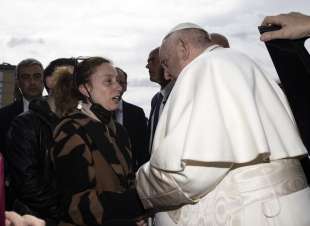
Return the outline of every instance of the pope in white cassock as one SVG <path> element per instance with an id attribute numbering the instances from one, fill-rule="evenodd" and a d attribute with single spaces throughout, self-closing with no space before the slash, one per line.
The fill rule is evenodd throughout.
<path id="1" fill-rule="evenodd" d="M 160 58 L 165 70 L 177 80 L 163 111 L 158 124 L 154 140 L 151 159 L 138 170 L 137 177 L 137 190 L 145 208 L 152 208 L 160 210 L 155 216 L 155 224 L 159 226 L 187 225 L 198 226 L 216 226 L 220 225 L 239 226 L 262 226 L 266 225 L 293 226 L 310 226 L 310 191 L 298 159 L 307 153 L 298 133 L 294 119 L 285 97 L 278 85 L 264 74 L 258 65 L 245 55 L 234 50 L 221 48 L 210 41 L 208 33 L 197 25 L 186 23 L 177 26 L 164 38 L 160 50 Z"/>

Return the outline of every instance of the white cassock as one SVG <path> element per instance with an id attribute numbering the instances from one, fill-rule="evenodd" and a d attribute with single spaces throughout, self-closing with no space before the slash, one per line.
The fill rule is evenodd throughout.
<path id="1" fill-rule="evenodd" d="M 233 50 L 211 46 L 182 70 L 169 97 L 159 121 L 154 140 L 151 159 L 138 170 L 137 177 L 137 190 L 145 208 L 174 209 L 156 214 L 155 224 L 159 226 L 184 225 L 198 226 L 202 225 L 259 226 L 270 225 L 293 226 L 310 226 L 310 191 L 297 157 L 305 155 L 306 150 L 299 136 L 293 116 L 283 93 L 275 82 L 268 78 L 251 58 Z"/>

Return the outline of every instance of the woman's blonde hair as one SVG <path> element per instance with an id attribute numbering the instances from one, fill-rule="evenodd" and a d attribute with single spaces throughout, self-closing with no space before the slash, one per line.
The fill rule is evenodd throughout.
<path id="1" fill-rule="evenodd" d="M 73 111 L 76 107 L 78 103 L 78 98 L 74 91 L 73 70 L 73 68 L 69 66 L 62 66 L 57 68 L 54 72 L 52 76 L 55 80 L 55 86 L 54 86 L 52 94 L 54 98 L 55 102 L 56 113 L 59 117 L 63 117 L 67 115 Z"/>

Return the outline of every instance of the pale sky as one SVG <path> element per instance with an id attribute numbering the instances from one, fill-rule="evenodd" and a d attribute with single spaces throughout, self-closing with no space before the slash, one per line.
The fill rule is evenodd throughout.
<path id="1" fill-rule="evenodd" d="M 148 117 L 151 97 L 159 90 L 159 86 L 149 81 L 148 71 L 145 67 L 149 51 L 160 45 L 162 39 L 168 31 L 178 23 L 187 22 L 197 23 L 209 32 L 223 33 L 229 40 L 232 48 L 239 50 L 247 54 L 262 66 L 272 77 L 277 78 L 264 44 L 260 42 L 257 27 L 265 16 L 293 11 L 298 11 L 310 15 L 310 0 L 262 0 L 258 1 L 244 0 L 156 0 L 92 0 L 88 1 L 76 0 L 1 0 L 0 15 L 0 62 L 16 64 L 23 59 L 31 57 L 40 60 L 45 67 L 51 60 L 61 57 L 94 56 L 102 56 L 111 59 L 115 65 L 120 67 L 128 73 L 129 86 L 124 98 L 125 100 L 143 107 Z"/>

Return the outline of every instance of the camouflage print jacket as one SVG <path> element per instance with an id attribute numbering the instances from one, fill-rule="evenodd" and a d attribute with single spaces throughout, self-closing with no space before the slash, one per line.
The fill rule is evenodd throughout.
<path id="1" fill-rule="evenodd" d="M 62 197 L 61 202 L 62 216 L 61 225 L 87 225 L 91 226 L 100 225 L 135 225 L 133 219 L 143 214 L 144 210 L 137 194 L 134 184 L 134 174 L 132 169 L 130 143 L 126 132 L 121 125 L 115 123 L 111 119 L 107 124 L 97 121 L 82 113 L 76 111 L 62 120 L 56 128 L 54 132 L 54 144 L 51 149 L 51 156 L 56 176 L 57 187 Z"/>

